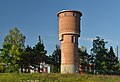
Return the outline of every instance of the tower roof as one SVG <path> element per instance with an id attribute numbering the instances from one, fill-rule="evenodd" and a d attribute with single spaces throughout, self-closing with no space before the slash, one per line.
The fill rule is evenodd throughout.
<path id="1" fill-rule="evenodd" d="M 63 11 L 59 11 L 57 14 L 58 18 L 60 13 L 69 12 L 75 12 L 80 14 L 81 17 L 82 15 L 82 13 L 80 11 L 76 10 L 61 10 Z"/>

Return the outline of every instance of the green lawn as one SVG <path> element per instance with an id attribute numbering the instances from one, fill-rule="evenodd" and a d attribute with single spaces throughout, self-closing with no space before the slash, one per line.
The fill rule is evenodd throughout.
<path id="1" fill-rule="evenodd" d="M 21 74 L 13 73 L 9 73 L 1 74 L 0 72 L 0 82 L 120 82 L 120 76 L 112 76 L 104 75 L 106 76 L 100 75 L 86 75 L 82 76 L 78 74 L 65 74 L 67 75 L 63 74 L 35 74 L 25 73 L 27 74 L 23 73 L 25 74 L 19 73 Z"/>

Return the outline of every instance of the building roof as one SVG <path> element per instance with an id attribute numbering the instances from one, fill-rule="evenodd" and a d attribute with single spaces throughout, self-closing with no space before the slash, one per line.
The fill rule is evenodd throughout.
<path id="1" fill-rule="evenodd" d="M 82 15 L 82 13 L 80 11 L 76 10 L 62 10 L 57 13 L 58 18 L 60 13 L 69 12 L 75 12 L 80 14 L 81 17 Z"/>

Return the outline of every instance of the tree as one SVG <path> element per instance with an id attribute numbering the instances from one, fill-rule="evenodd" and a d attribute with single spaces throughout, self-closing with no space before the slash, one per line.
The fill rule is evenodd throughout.
<path id="1" fill-rule="evenodd" d="M 55 73 L 59 73 L 60 71 L 61 59 L 61 51 L 60 46 L 56 44 L 56 48 L 53 52 L 52 56 L 49 56 L 52 67 L 53 65 L 53 70 L 51 70 Z"/>
<path id="2" fill-rule="evenodd" d="M 119 63 L 118 59 L 115 54 L 113 50 L 113 47 L 111 46 L 109 51 L 107 55 L 107 66 L 108 70 L 110 70 L 115 71 L 119 69 L 119 67 L 117 66 Z"/>
<path id="3" fill-rule="evenodd" d="M 9 30 L 9 34 L 7 36 L 6 35 L 4 39 L 3 46 L 2 45 L 3 49 L 1 53 L 1 57 L 2 61 L 0 62 L 4 63 L 6 70 L 5 68 L 5 72 L 14 72 L 19 70 L 19 68 L 20 56 L 25 47 L 24 46 L 25 41 L 25 37 L 20 31 L 20 29 L 19 31 L 16 27 L 14 28 Z"/>
<path id="4" fill-rule="evenodd" d="M 81 48 L 78 48 L 78 53 L 79 59 L 79 63 L 82 67 L 83 71 L 89 73 L 94 73 L 94 55 L 92 53 L 91 55 L 87 53 L 87 51 L 86 47 L 82 46 Z"/>
<path id="5" fill-rule="evenodd" d="M 24 67 L 25 71 L 26 72 L 30 72 L 31 66 L 33 70 L 34 67 L 34 69 L 37 68 L 39 69 L 36 71 L 40 72 L 40 70 L 44 70 L 42 68 L 45 66 L 42 65 L 45 61 L 45 63 L 48 63 L 49 59 L 47 55 L 46 56 L 47 52 L 45 49 L 42 39 L 41 39 L 39 35 L 38 42 L 32 49 L 31 47 L 27 46 L 24 52 L 22 53 L 21 58 L 21 72 L 23 72 L 22 68 L 23 69 Z M 40 66 L 41 66 L 43 67 L 41 68 Z M 26 71 L 27 70 L 29 71 Z"/>
<path id="6" fill-rule="evenodd" d="M 105 44 L 108 43 L 104 41 L 104 39 L 99 38 L 101 37 L 95 37 L 97 38 L 93 40 L 93 48 L 91 50 L 94 55 L 95 53 L 95 60 L 96 70 L 100 70 L 98 71 L 102 70 L 103 73 L 106 69 L 107 71 L 107 61 L 106 63 L 107 49 L 105 48 Z"/>
<path id="7" fill-rule="evenodd" d="M 23 72 L 27 73 L 26 72 L 30 72 L 30 66 L 32 66 L 36 63 L 34 63 L 35 61 L 34 60 L 34 56 L 33 49 L 27 45 L 27 46 L 24 52 L 21 54 L 20 59 L 20 66 L 22 74 Z M 22 70 L 25 69 L 25 71 Z M 28 68 L 28 71 L 27 70 Z"/>
<path id="8" fill-rule="evenodd" d="M 99 52 L 100 52 L 101 49 L 105 49 L 105 44 L 108 43 L 103 40 L 105 39 L 101 39 L 98 35 L 96 38 L 96 39 L 93 40 L 93 48 L 90 50 L 96 54 Z"/>
<path id="9" fill-rule="evenodd" d="M 5 71 L 5 67 L 3 62 L 1 52 L 2 54 L 3 49 L 0 49 L 0 73 L 3 73 Z"/>
<path id="10" fill-rule="evenodd" d="M 86 49 L 83 45 L 81 48 L 78 48 L 78 52 L 79 60 L 79 64 L 83 66 L 81 67 L 85 70 L 88 64 L 88 54 Z M 87 71 L 87 70 L 86 69 L 86 71 Z"/>
<path id="11" fill-rule="evenodd" d="M 34 58 L 33 56 L 34 61 L 33 59 L 34 62 L 35 60 L 35 64 L 34 67 L 38 66 L 37 67 L 39 68 L 38 71 L 40 72 L 40 63 L 44 63 L 45 61 L 45 64 L 48 60 L 47 57 L 49 57 L 45 54 L 47 54 L 47 50 L 46 52 L 43 42 L 40 37 L 39 35 L 38 43 L 33 47 Z"/>

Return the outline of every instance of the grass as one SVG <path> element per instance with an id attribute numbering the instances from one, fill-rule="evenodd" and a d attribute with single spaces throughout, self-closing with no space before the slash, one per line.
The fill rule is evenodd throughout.
<path id="1" fill-rule="evenodd" d="M 37 74 L 39 73 L 34 74 L 26 73 L 18 73 L 20 74 L 14 73 L 0 73 L 0 82 L 120 82 L 120 76 L 112 76 L 104 75 L 106 76 L 100 75 L 86 75 L 82 76 L 78 74 L 52 74 L 54 73 L 50 74 L 44 74 L 46 73 Z"/>

